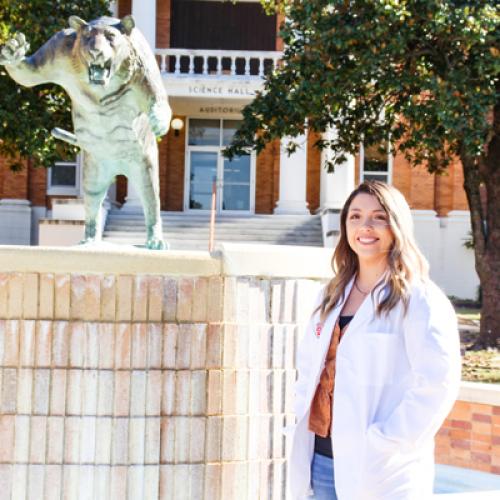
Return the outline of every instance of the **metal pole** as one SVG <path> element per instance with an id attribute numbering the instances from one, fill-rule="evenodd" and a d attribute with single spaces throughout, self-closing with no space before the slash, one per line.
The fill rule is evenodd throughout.
<path id="1" fill-rule="evenodd" d="M 211 210 L 210 226 L 209 239 L 209 249 L 208 247 L 209 252 L 213 252 L 214 243 L 215 223 L 216 201 L 216 181 L 213 181 L 212 189 Z"/>

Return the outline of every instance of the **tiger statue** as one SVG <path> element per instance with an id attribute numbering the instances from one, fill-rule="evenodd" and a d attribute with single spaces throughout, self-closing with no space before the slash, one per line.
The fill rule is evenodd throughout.
<path id="1" fill-rule="evenodd" d="M 168 133 L 172 113 L 157 63 L 145 39 L 136 27 L 132 15 L 120 19 L 104 17 L 88 22 L 71 15 L 68 28 L 57 33 L 32 55 L 27 57 L 29 46 L 23 33 L 18 33 L 0 49 L 0 62 L 16 82 L 27 87 L 47 83 L 54 83 L 62 86 L 71 99 L 74 134 L 55 128 L 52 135 L 80 147 L 83 158 L 83 188 L 85 211 L 85 237 L 82 243 L 94 242 L 100 238 L 99 223 L 100 209 L 109 187 L 119 174 L 125 175 L 136 188 L 143 205 L 147 234 L 146 247 L 150 249 L 163 249 L 167 247 L 162 236 L 162 224 L 160 214 L 158 149 L 156 138 Z"/>

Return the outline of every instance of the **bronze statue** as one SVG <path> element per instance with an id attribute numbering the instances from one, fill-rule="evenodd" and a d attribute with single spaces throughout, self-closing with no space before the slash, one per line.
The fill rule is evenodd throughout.
<path id="1" fill-rule="evenodd" d="M 24 86 L 32 86 L 50 82 L 62 86 L 71 98 L 74 134 L 55 128 L 53 135 L 81 148 L 83 155 L 83 183 L 85 210 L 85 242 L 93 242 L 100 236 L 97 231 L 100 208 L 110 185 L 118 174 L 124 174 L 136 188 L 143 204 L 147 233 L 146 248 L 162 250 L 166 246 L 163 240 L 160 213 L 158 151 L 156 138 L 167 133 L 172 114 L 156 60 L 145 39 L 135 26 L 132 15 L 120 19 L 104 17 L 88 22 L 72 15 L 69 20 L 70 28 L 58 32 L 31 56 L 25 57 L 30 47 L 23 34 L 19 33 L 0 49 L 0 62 L 15 81 Z"/>

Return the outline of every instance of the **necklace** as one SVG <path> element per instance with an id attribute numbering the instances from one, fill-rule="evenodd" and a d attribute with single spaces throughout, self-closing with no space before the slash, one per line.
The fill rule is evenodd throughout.
<path id="1" fill-rule="evenodd" d="M 359 292 L 363 295 L 368 295 L 369 292 L 365 292 L 359 288 L 358 283 L 357 285 L 357 281 L 355 281 L 354 284 L 355 287 L 358 291 Z"/>

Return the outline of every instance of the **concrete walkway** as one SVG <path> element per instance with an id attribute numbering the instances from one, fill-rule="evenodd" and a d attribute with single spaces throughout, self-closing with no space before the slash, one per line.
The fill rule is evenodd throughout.
<path id="1" fill-rule="evenodd" d="M 469 500 L 477 500 L 500 499 L 500 475 L 483 472 L 459 467 L 437 464 L 436 467 L 435 491 L 440 492 L 435 494 L 434 497 L 444 500 L 452 499 Z"/>

